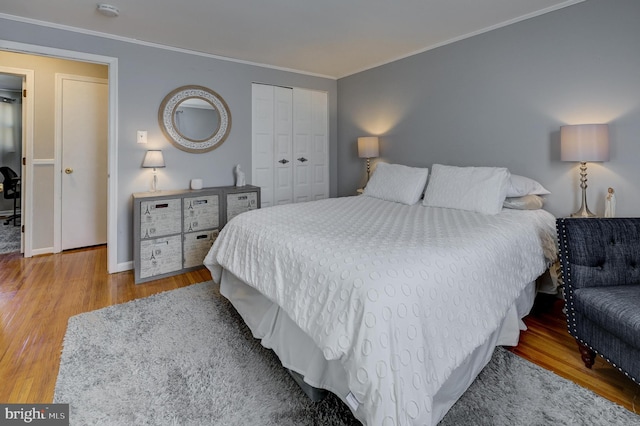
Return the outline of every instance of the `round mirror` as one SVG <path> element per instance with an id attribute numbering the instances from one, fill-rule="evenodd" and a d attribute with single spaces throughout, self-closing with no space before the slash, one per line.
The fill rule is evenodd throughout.
<path id="1" fill-rule="evenodd" d="M 198 153 L 211 151 L 223 143 L 229 133 L 231 125 L 231 116 L 227 104 L 217 93 L 210 89 L 200 86 L 183 86 L 169 93 L 162 101 L 158 115 L 160 127 L 170 142 L 179 149 L 189 152 Z"/>

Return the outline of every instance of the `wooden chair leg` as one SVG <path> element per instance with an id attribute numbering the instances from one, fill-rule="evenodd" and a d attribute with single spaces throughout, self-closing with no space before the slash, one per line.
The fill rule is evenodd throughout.
<path id="1" fill-rule="evenodd" d="M 596 353 L 587 346 L 582 343 L 578 341 L 578 346 L 581 356 L 582 359 L 584 363 L 587 368 L 591 369 L 594 364 L 595 360 L 595 357 Z"/>

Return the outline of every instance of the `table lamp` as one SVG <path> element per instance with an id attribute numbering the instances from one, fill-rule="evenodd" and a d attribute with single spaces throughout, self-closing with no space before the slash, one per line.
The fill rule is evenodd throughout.
<path id="1" fill-rule="evenodd" d="M 144 168 L 153 168 L 153 178 L 152 183 L 151 192 L 155 192 L 157 189 L 157 168 L 164 168 L 165 164 L 162 152 L 161 150 L 148 150 L 145 155 L 142 166 Z"/>
<path id="2" fill-rule="evenodd" d="M 370 159 L 375 158 L 379 156 L 379 141 L 378 137 L 374 136 L 370 136 L 366 137 L 360 137 L 357 139 L 358 153 L 359 158 L 366 158 L 367 170 L 367 184 L 370 176 Z"/>
<path id="3" fill-rule="evenodd" d="M 582 204 L 579 210 L 572 214 L 571 217 L 593 217 L 597 216 L 588 210 L 586 192 L 587 184 L 587 162 L 601 162 L 609 160 L 609 149 L 608 124 L 584 124 L 576 125 L 562 126 L 560 135 L 561 151 L 561 161 L 575 161 L 580 162 L 580 186 L 582 189 Z"/>

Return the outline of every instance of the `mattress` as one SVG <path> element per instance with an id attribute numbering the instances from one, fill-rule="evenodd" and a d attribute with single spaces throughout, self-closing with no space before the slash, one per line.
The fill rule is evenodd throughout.
<path id="1" fill-rule="evenodd" d="M 235 218 L 224 228 L 204 262 L 219 283 L 224 270 L 265 297 L 307 337 L 325 361 L 340 364 L 346 389 L 331 389 L 332 382 L 311 384 L 324 387 L 344 398 L 358 418 L 366 424 L 427 425 L 437 423 L 443 414 L 437 398 L 444 384 L 461 372 L 475 376 L 477 368 L 465 368 L 476 353 L 483 352 L 488 361 L 507 317 L 519 318 L 514 306 L 529 284 L 543 273 L 554 256 L 555 219 L 548 212 L 506 210 L 493 216 L 457 210 L 404 205 L 361 196 L 273 207 L 246 213 Z"/>

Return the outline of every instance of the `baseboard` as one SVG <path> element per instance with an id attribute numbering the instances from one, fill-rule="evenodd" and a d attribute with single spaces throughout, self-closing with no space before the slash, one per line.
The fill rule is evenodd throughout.
<path id="1" fill-rule="evenodd" d="M 133 262 L 134 261 L 130 261 L 126 262 L 118 263 L 116 267 L 116 271 L 114 271 L 114 273 L 128 271 L 134 269 Z"/>
<path id="2" fill-rule="evenodd" d="M 34 256 L 46 254 L 50 254 L 54 253 L 54 251 L 53 247 L 48 247 L 46 248 L 32 249 L 31 253 L 33 257 Z"/>

